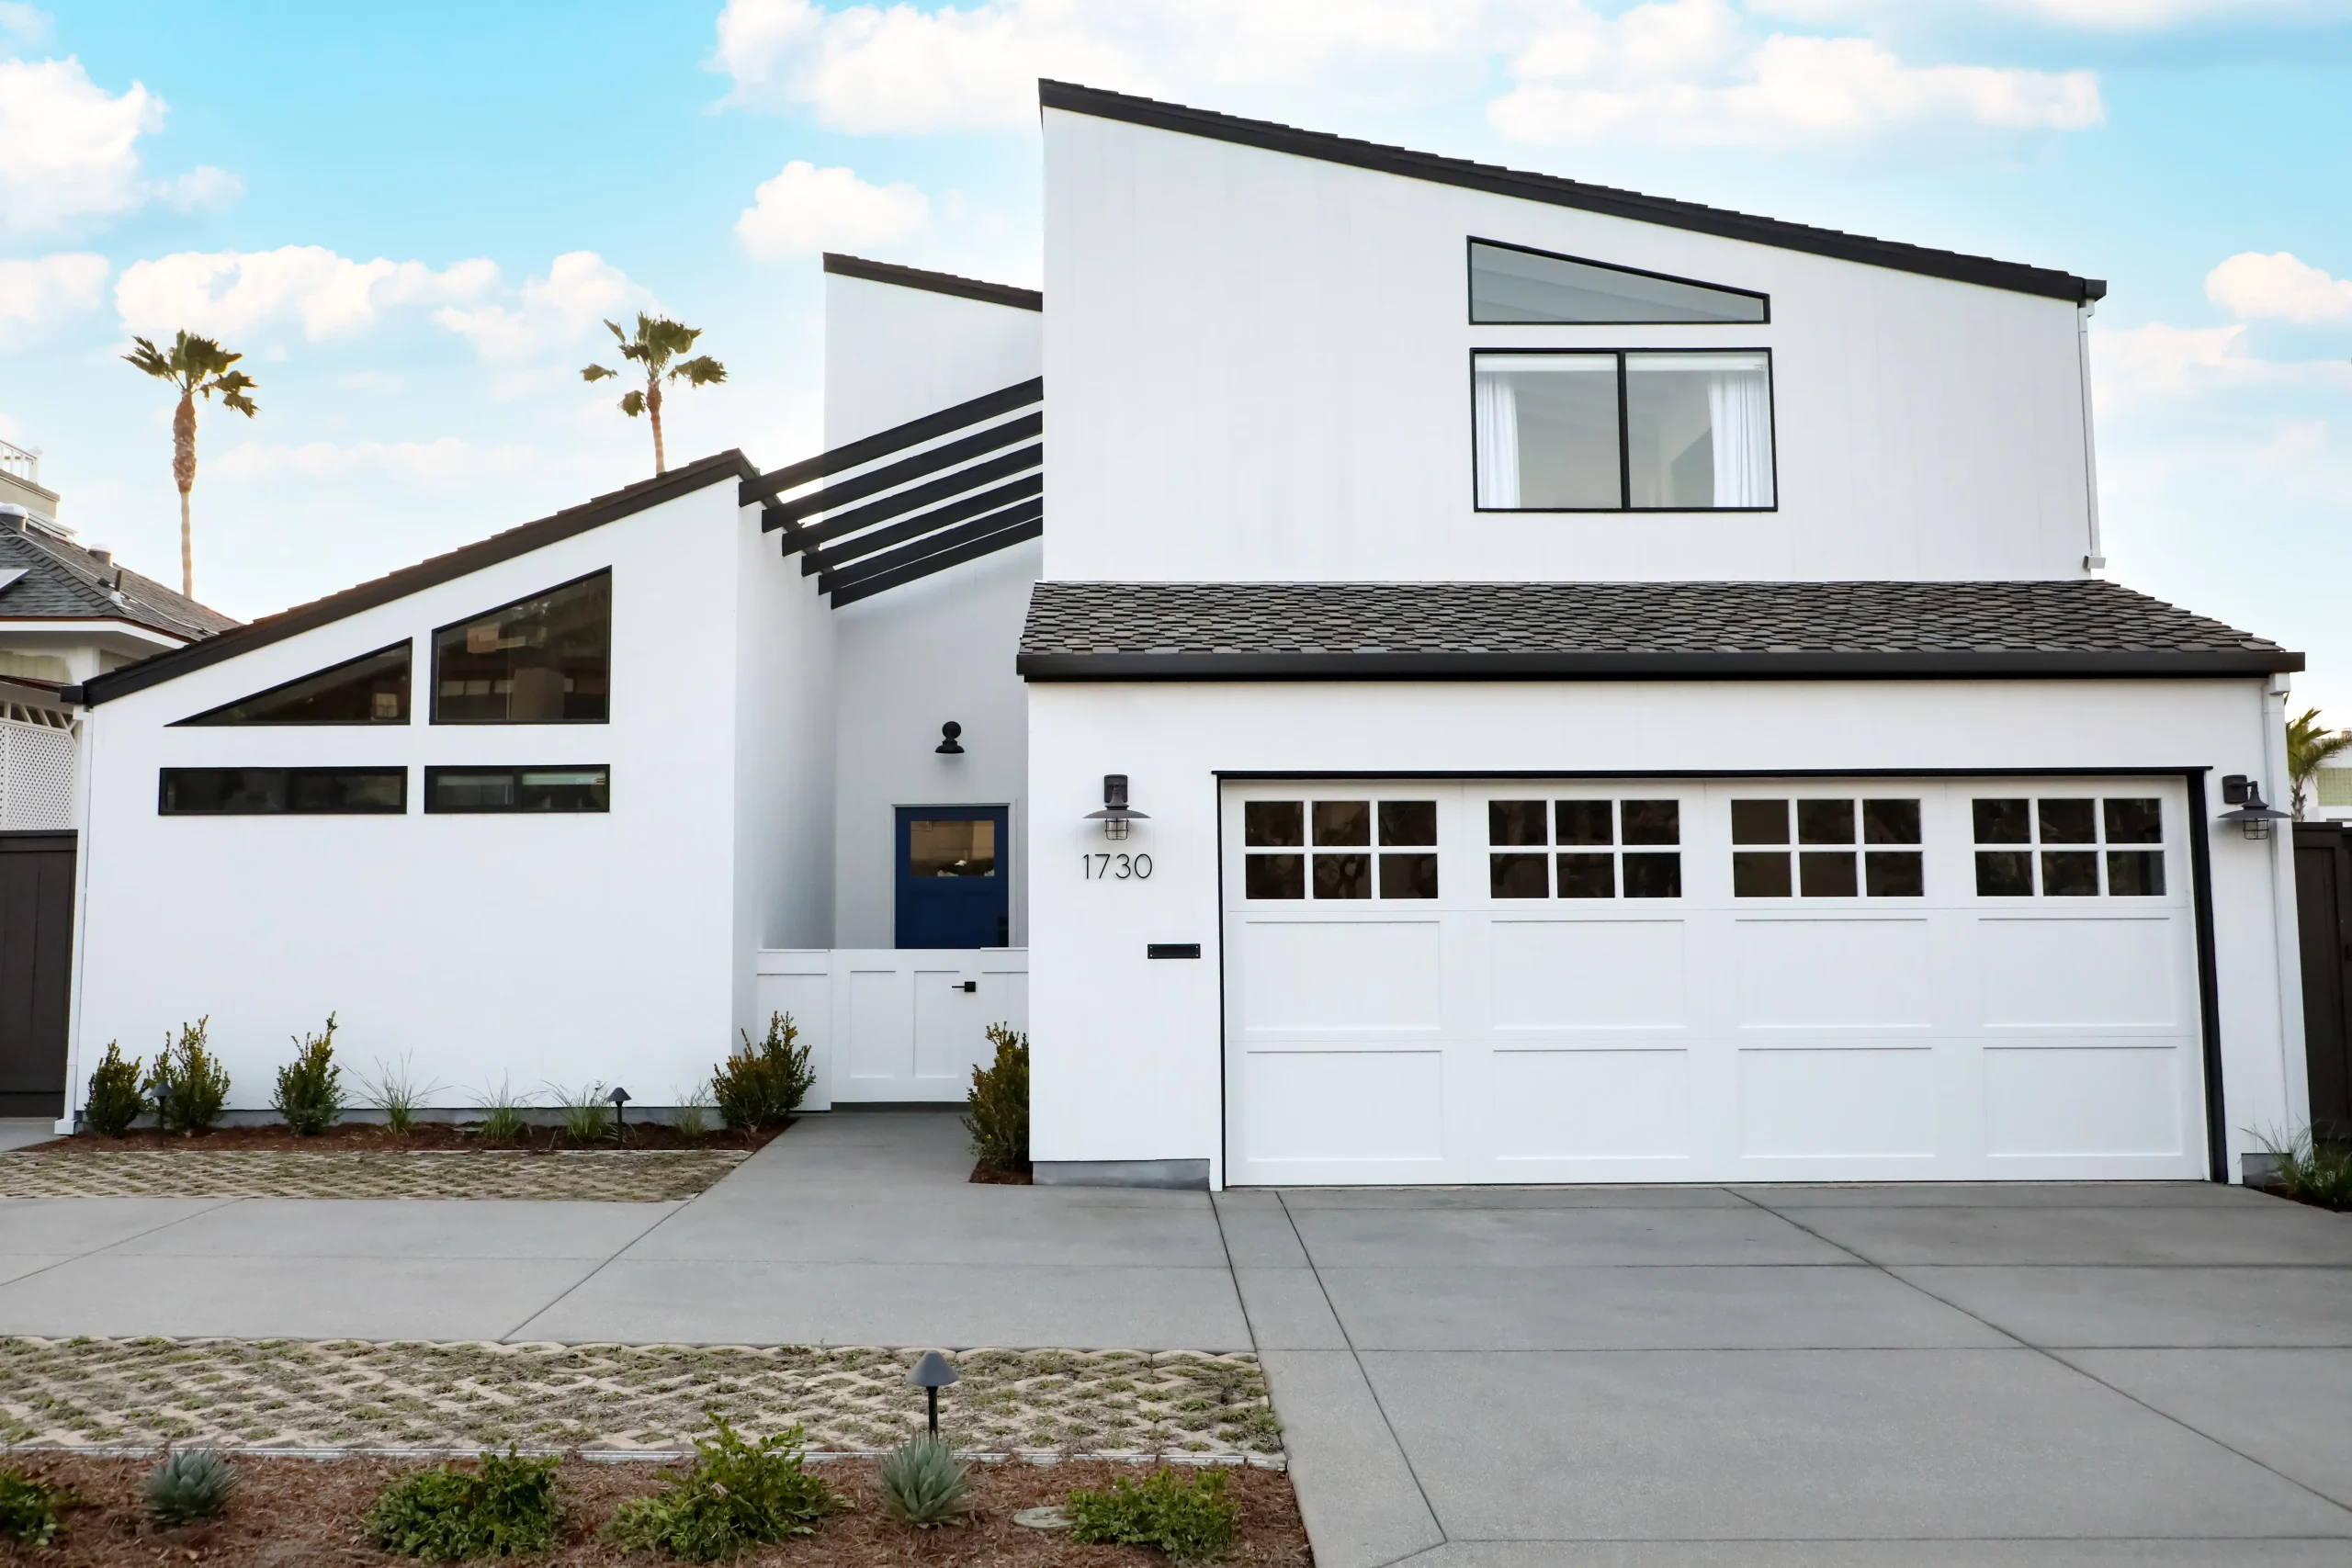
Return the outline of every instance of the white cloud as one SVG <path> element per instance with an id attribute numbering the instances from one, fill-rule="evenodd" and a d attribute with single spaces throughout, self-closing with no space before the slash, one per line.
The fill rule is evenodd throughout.
<path id="1" fill-rule="evenodd" d="M 2290 17 L 2323 11 L 2324 6 L 2305 0 L 1998 0 L 2004 8 L 2069 26 L 2106 31 L 2150 31 L 2211 18 L 2225 18 L 2234 22 Z"/>
<path id="2" fill-rule="evenodd" d="M 2284 388 L 2313 392 L 2352 392 L 2352 365 L 2341 360 L 2269 360 L 2251 353 L 2245 323 L 2209 328 L 2179 328 L 2154 321 L 2137 328 L 2111 330 L 2093 326 L 2090 342 L 2095 393 L 2102 406 L 2152 397 L 2175 397 L 2217 388 Z"/>
<path id="3" fill-rule="evenodd" d="M 110 267 L 104 256 L 89 253 L 62 253 L 32 259 L 0 259 L 0 342 L 9 341 L 18 331 L 37 328 L 62 315 L 95 308 L 100 303 Z"/>
<path id="4" fill-rule="evenodd" d="M 445 308 L 435 317 L 442 326 L 468 339 L 484 358 L 511 360 L 549 352 L 571 344 L 600 320 L 616 319 L 628 310 L 651 308 L 650 294 L 594 252 L 577 251 L 556 256 L 546 276 L 529 278 L 514 304 L 489 304 L 469 309 Z"/>
<path id="5" fill-rule="evenodd" d="M 11 49 L 31 48 L 46 42 L 51 33 L 54 17 L 22 0 L 0 0 L 0 45 Z"/>
<path id="6" fill-rule="evenodd" d="M 140 157 L 139 140 L 160 130 L 167 108 L 163 99 L 136 82 L 118 95 L 93 83 L 77 58 L 38 60 L 0 59 L 0 231 L 26 234 L 84 229 L 159 199 L 184 209 L 220 206 L 243 190 L 236 176 L 209 165 L 160 183 L 145 176 Z M 0 30 L 18 37 L 46 19 L 26 7 L 0 6 Z"/>
<path id="7" fill-rule="evenodd" d="M 280 444 L 244 440 L 206 463 L 208 476 L 218 481 L 250 483 L 291 479 L 309 479 L 344 482 L 357 479 L 381 480 L 423 487 L 451 487 L 493 478 L 532 473 L 542 461 L 537 448 L 520 443 L 482 447 L 452 436 L 430 442 L 383 442 Z"/>
<path id="8" fill-rule="evenodd" d="M 2101 124 L 2104 112 L 2094 72 L 2056 73 L 1976 65 L 1910 65 L 1871 39 L 1774 35 L 1757 40 L 1723 0 L 1656 0 L 1611 18 L 1575 5 L 1518 52 L 1510 66 L 1521 85 L 1488 105 L 1489 124 L 1512 140 L 1548 144 L 1640 141 L 1674 145 L 1784 145 L 1854 139 L 1898 126 L 1957 122 L 2009 130 L 2078 130 Z"/>
<path id="9" fill-rule="evenodd" d="M 2213 268 L 2205 280 L 2207 298 L 2244 321 L 2274 321 L 2306 324 L 2352 321 L 2352 279 L 2338 279 L 2285 252 L 2266 254 L 2248 251 L 2231 256 Z"/>
<path id="10" fill-rule="evenodd" d="M 778 175 L 756 186 L 754 204 L 741 213 L 735 228 L 748 253 L 756 259 L 773 260 L 834 248 L 876 248 L 899 244 L 921 233 L 929 220 L 929 200 L 922 191 L 906 183 L 879 186 L 865 183 L 848 167 L 819 169 L 807 161 L 787 163 Z"/>
<path id="11" fill-rule="evenodd" d="M 1035 79 L 1042 74 L 1156 96 L 1221 101 L 1259 87 L 1397 102 L 1471 91 L 1501 62 L 1516 85 L 1489 104 L 1489 122 L 1505 136 L 1539 143 L 1577 143 L 1606 139 L 1686 144 L 1778 145 L 1852 139 L 1900 125 L 1975 124 L 2005 130 L 2076 130 L 2104 119 L 2096 73 L 1905 61 L 1876 39 L 1759 31 L 1751 19 L 1770 14 L 1800 28 L 1830 25 L 1866 28 L 1893 8 L 1845 0 L 1655 0 L 1611 16 L 1578 0 L 995 0 L 922 11 L 907 3 L 827 10 L 808 0 L 730 0 L 720 17 L 714 65 L 733 77 L 732 102 L 810 108 L 827 127 L 859 134 L 1026 127 L 1036 122 Z"/>
<path id="12" fill-rule="evenodd" d="M 499 269 L 487 259 L 466 260 L 439 272 L 418 261 L 354 261 L 321 246 L 287 246 L 262 252 L 180 253 L 131 264 L 116 287 L 116 300 L 125 331 L 149 336 L 186 329 L 220 337 L 241 336 L 279 318 L 300 318 L 306 338 L 315 341 L 365 329 L 387 308 L 473 299 L 496 285 Z"/>
<path id="13" fill-rule="evenodd" d="M 244 193 L 243 178 L 230 172 L 212 165 L 199 165 L 189 172 L 154 186 L 155 197 L 180 212 L 213 211 L 230 206 Z"/>

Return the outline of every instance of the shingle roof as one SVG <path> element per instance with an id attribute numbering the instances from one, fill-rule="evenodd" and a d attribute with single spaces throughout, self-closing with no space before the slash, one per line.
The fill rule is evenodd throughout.
<path id="1" fill-rule="evenodd" d="M 2079 302 L 2104 298 L 2107 283 L 2057 270 L 1885 240 L 1382 144 L 1050 80 L 1039 81 L 1041 107 L 1102 118 L 1371 170 L 1931 276 Z"/>
<path id="2" fill-rule="evenodd" d="M 1237 583 L 1042 581 L 1034 589 L 1018 659 L 1019 672 L 1033 680 L 1431 678 L 1781 678 L 2101 675 L 2248 675 L 2303 669 L 2301 654 L 2100 579 L 2050 581 Z"/>
<path id="3" fill-rule="evenodd" d="M 729 479 L 758 479 L 758 469 L 737 449 L 707 457 L 318 600 L 277 613 L 198 645 L 166 652 L 95 678 L 84 686 L 85 701 L 95 705 L 442 583 Z"/>
<path id="4" fill-rule="evenodd" d="M 102 562 L 85 548 L 40 530 L 0 526 L 0 572 L 21 569 L 25 574 L 0 590 L 0 619 L 108 619 L 130 622 L 184 639 L 198 640 L 242 624 L 140 574 Z M 119 570 L 120 599 L 112 591 Z"/>

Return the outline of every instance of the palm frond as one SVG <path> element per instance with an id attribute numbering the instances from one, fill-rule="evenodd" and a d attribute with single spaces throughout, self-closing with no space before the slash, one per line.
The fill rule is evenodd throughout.
<path id="1" fill-rule="evenodd" d="M 134 336 L 135 352 L 120 357 L 146 374 L 160 378 L 176 380 L 176 374 L 169 361 L 152 341 L 142 337 Z"/>
<path id="2" fill-rule="evenodd" d="M 673 381 L 684 379 L 691 386 L 700 386 L 722 382 L 726 379 L 725 367 L 712 356 L 703 355 L 681 363 L 669 370 L 669 378 Z"/>
<path id="3" fill-rule="evenodd" d="M 592 383 L 605 378 L 617 377 L 618 372 L 597 364 L 591 364 L 581 370 L 583 380 Z"/>
<path id="4" fill-rule="evenodd" d="M 633 418 L 637 417 L 644 412 L 646 406 L 644 393 L 640 390 L 631 390 L 620 400 L 617 406 L 627 415 Z"/>

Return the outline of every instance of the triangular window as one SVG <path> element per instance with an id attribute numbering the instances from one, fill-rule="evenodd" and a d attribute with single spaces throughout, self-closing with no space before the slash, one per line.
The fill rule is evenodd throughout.
<path id="1" fill-rule="evenodd" d="M 1625 268 L 1474 238 L 1469 242 L 1472 323 L 1577 324 L 1761 323 L 1770 321 L 1768 295 Z"/>
<path id="2" fill-rule="evenodd" d="M 434 634 L 433 723 L 602 723 L 607 720 L 611 633 L 611 575 L 607 569 L 436 630 Z"/>
<path id="3" fill-rule="evenodd" d="M 408 723 L 413 644 L 403 641 L 176 722 L 190 726 Z"/>

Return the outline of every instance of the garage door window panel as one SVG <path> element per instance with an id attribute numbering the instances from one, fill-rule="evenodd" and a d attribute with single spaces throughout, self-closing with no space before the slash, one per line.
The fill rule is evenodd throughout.
<path id="1" fill-rule="evenodd" d="M 2163 843 L 2163 811 L 2160 798 L 2141 796 L 1976 799 L 1971 803 L 1975 840 L 1976 890 L 1979 897 L 2076 898 L 2162 897 L 2165 890 L 2165 856 Z M 2035 846 L 1995 849 L 1990 845 Z"/>
<path id="2" fill-rule="evenodd" d="M 1430 799 L 1378 800 L 1355 798 L 1329 800 L 1250 801 L 1243 803 L 1244 895 L 1250 899 L 1335 902 L 1435 899 L 1439 895 L 1436 800 Z"/>
<path id="3" fill-rule="evenodd" d="M 1678 851 L 1646 847 L 1635 852 L 1620 845 L 1672 846 L 1679 843 L 1679 802 L 1673 800 L 1615 800 L 1604 798 L 1556 798 L 1550 801 L 1509 799 L 1487 801 L 1490 896 L 1497 899 L 1591 899 L 1680 897 L 1680 858 Z M 1546 847 L 1555 852 L 1548 857 L 1536 852 Z"/>

